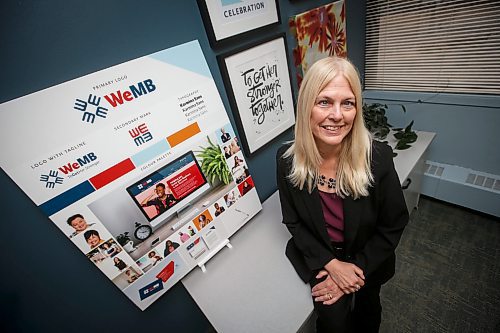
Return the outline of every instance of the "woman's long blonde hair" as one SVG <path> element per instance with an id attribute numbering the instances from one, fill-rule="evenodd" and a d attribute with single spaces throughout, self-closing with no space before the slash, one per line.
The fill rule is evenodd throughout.
<path id="1" fill-rule="evenodd" d="M 295 128 L 295 138 L 290 148 L 286 151 L 285 157 L 292 157 L 292 167 L 289 178 L 293 185 L 301 189 L 307 184 L 308 191 L 312 192 L 316 184 L 322 159 L 313 136 L 310 122 L 312 109 L 319 94 L 337 75 L 343 75 L 350 85 L 355 97 L 356 116 L 350 133 L 343 139 L 337 169 L 337 181 L 336 185 L 337 193 L 342 197 L 351 196 L 355 199 L 368 195 L 368 188 L 373 180 L 370 163 L 371 159 L 371 136 L 364 124 L 362 113 L 362 102 L 361 85 L 358 72 L 352 63 L 345 59 L 337 57 L 327 57 L 316 62 L 310 67 L 303 80 L 299 92 L 297 107 L 297 118 Z"/>

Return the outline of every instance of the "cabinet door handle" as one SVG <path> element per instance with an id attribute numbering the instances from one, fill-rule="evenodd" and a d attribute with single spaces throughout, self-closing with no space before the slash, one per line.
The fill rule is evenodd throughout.
<path id="1" fill-rule="evenodd" d="M 412 181 L 411 178 L 407 178 L 405 181 L 406 184 L 404 184 L 401 186 L 402 190 L 404 190 L 408 189 Z"/>

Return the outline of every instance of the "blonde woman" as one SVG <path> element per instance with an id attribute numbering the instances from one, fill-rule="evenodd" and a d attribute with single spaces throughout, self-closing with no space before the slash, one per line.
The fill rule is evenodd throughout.
<path id="1" fill-rule="evenodd" d="M 286 254 L 300 277 L 311 285 L 314 307 L 318 317 L 316 325 L 318 332 L 377 332 L 381 321 L 380 287 L 394 275 L 395 265 L 395 249 L 409 218 L 399 180 L 393 165 L 391 148 L 373 140 L 365 127 L 362 115 L 361 85 L 356 68 L 347 60 L 335 57 L 328 57 L 318 61 L 310 68 L 304 78 L 299 92 L 294 142 L 279 149 L 277 156 L 277 179 L 284 223 L 293 236 L 287 245 Z"/>

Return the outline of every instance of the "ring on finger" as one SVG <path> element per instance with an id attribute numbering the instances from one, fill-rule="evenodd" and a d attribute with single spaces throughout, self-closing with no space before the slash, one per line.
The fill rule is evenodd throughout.
<path id="1" fill-rule="evenodd" d="M 334 297 L 330 294 L 332 293 L 327 293 L 326 295 L 329 300 L 330 300 Z"/>

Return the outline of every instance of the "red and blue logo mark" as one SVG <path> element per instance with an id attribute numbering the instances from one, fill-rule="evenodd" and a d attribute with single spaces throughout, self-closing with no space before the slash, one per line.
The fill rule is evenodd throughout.
<path id="1" fill-rule="evenodd" d="M 146 95 L 156 90 L 156 86 L 150 78 L 145 80 L 134 85 L 130 85 L 128 90 L 123 91 L 119 90 L 104 96 L 104 98 L 113 109 L 121 105 L 122 105 L 126 102 L 130 102 L 144 95 Z M 90 94 L 87 99 L 76 98 L 73 109 L 83 112 L 81 120 L 84 122 L 93 123 L 100 118 L 106 119 L 108 112 L 108 107 L 101 105 L 101 97 Z"/>
<path id="2" fill-rule="evenodd" d="M 153 139 L 153 137 L 146 124 L 144 123 L 128 131 L 133 140 L 137 147 Z"/>
<path id="3" fill-rule="evenodd" d="M 163 287 L 163 283 L 161 279 L 158 279 L 148 284 L 142 288 L 139 289 L 139 295 L 141 300 L 143 300 L 151 296 L 164 289 Z"/>
<path id="4" fill-rule="evenodd" d="M 195 246 L 200 242 L 200 238 L 196 238 L 198 239 L 194 240 L 194 242 L 189 245 L 188 245 L 186 249 L 189 250 L 193 248 Z"/>
<path id="5" fill-rule="evenodd" d="M 58 168 L 58 170 L 51 170 L 46 174 L 42 174 L 40 177 L 40 181 L 44 183 L 46 188 L 54 188 L 58 184 L 63 184 L 63 175 L 67 175 L 71 173 L 76 173 L 80 171 L 79 169 L 87 165 L 96 161 L 98 157 L 92 152 L 84 155 L 80 158 L 76 159 L 76 161 L 65 164 Z"/>
<path id="6" fill-rule="evenodd" d="M 152 184 L 152 180 L 150 179 L 146 180 L 146 181 L 142 183 L 137 185 L 137 188 L 140 190 L 147 187 L 147 185 L 148 187 L 151 182 Z"/>

